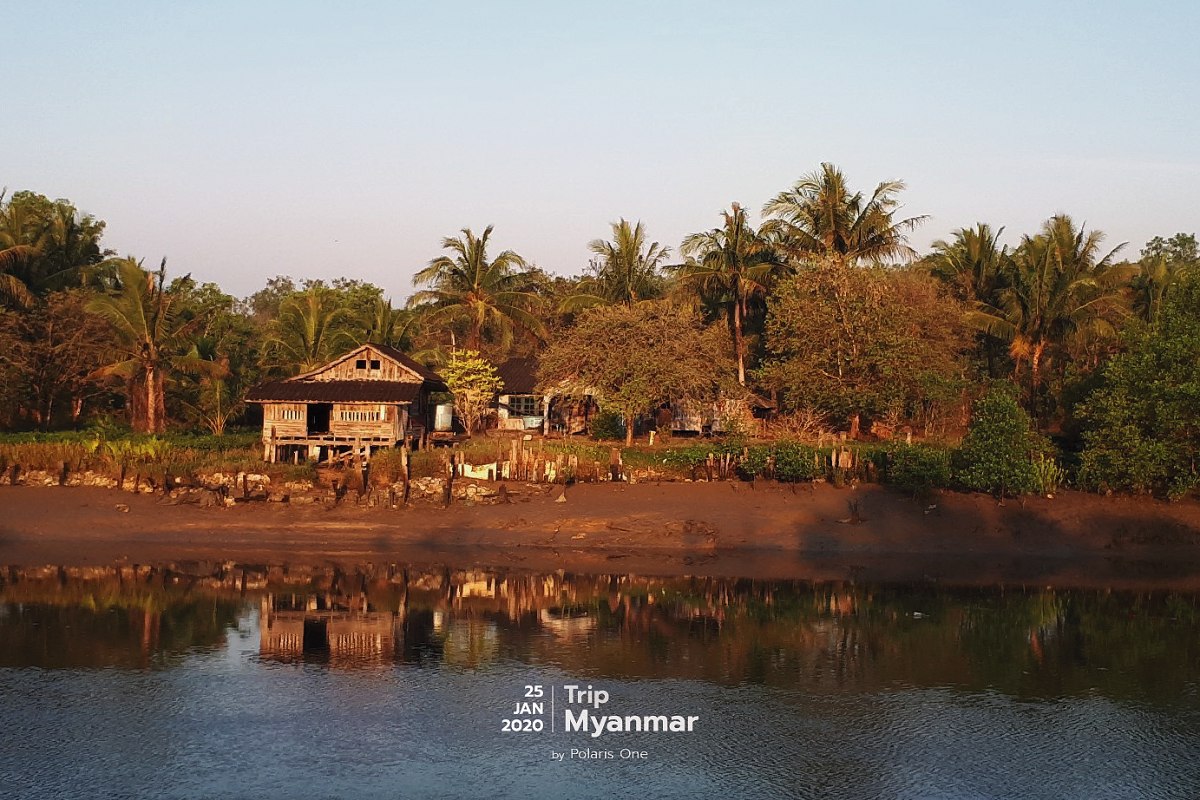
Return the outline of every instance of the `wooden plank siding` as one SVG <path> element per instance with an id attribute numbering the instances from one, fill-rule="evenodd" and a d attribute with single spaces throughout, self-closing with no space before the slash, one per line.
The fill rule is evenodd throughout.
<path id="1" fill-rule="evenodd" d="M 379 380 L 415 383 L 422 383 L 424 378 L 375 349 L 368 346 L 352 353 L 316 371 L 309 373 L 305 376 L 305 380 Z M 366 369 L 358 369 L 357 365 L 360 361 L 365 362 Z M 378 369 L 371 369 L 372 363 L 378 363 Z"/>
<path id="2" fill-rule="evenodd" d="M 363 447 L 365 456 L 371 448 L 390 447 L 403 441 L 408 436 L 421 446 L 426 444 L 425 434 L 431 426 L 431 393 L 448 391 L 441 376 L 399 351 L 384 345 L 362 345 L 321 367 L 301 375 L 262 384 L 249 392 L 248 401 L 263 405 L 262 440 L 264 444 L 264 458 L 323 459 Z M 310 418 L 320 430 L 309 430 Z"/>

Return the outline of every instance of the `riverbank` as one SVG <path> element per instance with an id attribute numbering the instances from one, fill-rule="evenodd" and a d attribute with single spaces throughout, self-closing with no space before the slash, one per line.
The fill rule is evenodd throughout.
<path id="1" fill-rule="evenodd" d="M 837 488 L 825 484 L 793 485 L 734 483 L 582 484 L 565 490 L 557 486 L 510 485 L 510 502 L 494 505 L 459 503 L 446 510 L 428 503 L 394 511 L 345 503 L 333 506 L 250 503 L 208 509 L 172 504 L 162 498 L 88 487 L 3 487 L 0 491 L 0 565 L 150 563 L 202 561 L 245 563 L 415 563 L 473 567 L 818 580 L 937 581 L 959 584 L 1021 583 L 1136 588 L 1142 585 L 1200 591 L 1200 503 L 1167 504 L 1146 499 L 1072 493 L 1000 503 L 988 496 L 944 492 L 925 504 L 877 485 Z"/>

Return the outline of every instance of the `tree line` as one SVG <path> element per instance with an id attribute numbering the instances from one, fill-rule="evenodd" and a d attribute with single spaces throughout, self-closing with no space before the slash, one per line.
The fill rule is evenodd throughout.
<path id="1" fill-rule="evenodd" d="M 908 239 L 928 219 L 902 213 L 903 181 L 882 181 L 870 192 L 854 189 L 837 166 L 824 164 L 763 204 L 758 225 L 739 202 L 720 212 L 713 227 L 687 236 L 676 249 L 652 240 L 643 221 L 620 219 L 589 246 L 589 263 L 574 276 L 547 271 L 511 250 L 494 252 L 491 225 L 442 239 L 440 252 L 415 274 L 412 296 L 395 303 L 376 285 L 349 278 L 299 281 L 280 275 L 245 299 L 131 256 L 120 256 L 103 246 L 104 221 L 28 190 L 0 197 L 0 426 L 10 430 L 73 427 L 122 413 L 136 430 L 158 432 L 171 426 L 222 431 L 248 414 L 242 399 L 254 384 L 311 369 L 356 344 L 372 341 L 397 347 L 436 368 L 458 351 L 476 351 L 494 365 L 511 356 L 540 356 L 542 383 L 566 391 L 587 389 L 632 432 L 635 420 L 670 399 L 756 394 L 799 430 L 843 431 L 852 438 L 909 432 L 918 437 L 953 440 L 963 433 L 973 403 L 990 387 L 1007 386 L 1039 432 L 1050 435 L 1067 463 L 1096 486 L 1174 492 L 1194 484 L 1200 356 L 1199 251 L 1194 233 L 1152 238 L 1136 257 L 1064 213 L 1005 244 L 1004 228 L 985 223 L 955 231 L 920 254 Z"/>

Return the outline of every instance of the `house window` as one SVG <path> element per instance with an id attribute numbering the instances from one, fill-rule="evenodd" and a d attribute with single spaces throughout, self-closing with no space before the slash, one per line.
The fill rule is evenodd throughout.
<path id="1" fill-rule="evenodd" d="M 367 361 L 363 359 L 358 359 L 360 360 L 356 360 L 355 366 L 356 370 L 365 370 L 367 367 Z"/>
<path id="2" fill-rule="evenodd" d="M 284 421 L 298 421 L 302 419 L 300 410 L 294 408 L 286 407 L 280 409 L 278 418 Z"/>
<path id="3" fill-rule="evenodd" d="M 383 410 L 354 409 L 340 410 L 340 420 L 346 422 L 378 422 L 383 420 Z"/>
<path id="4" fill-rule="evenodd" d="M 378 360 L 370 360 L 370 368 L 372 371 L 376 371 L 380 370 L 381 366 L 381 362 Z"/>
<path id="5" fill-rule="evenodd" d="M 539 398 L 533 395 L 515 395 L 510 397 L 508 404 L 510 410 L 510 414 L 514 416 L 539 416 L 541 413 Z"/>

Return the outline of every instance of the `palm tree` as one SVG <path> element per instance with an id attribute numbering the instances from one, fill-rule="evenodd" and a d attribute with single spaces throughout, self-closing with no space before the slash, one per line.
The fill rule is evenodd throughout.
<path id="1" fill-rule="evenodd" d="M 104 225 L 89 215 L 80 217 L 74 207 L 65 201 L 52 201 L 29 192 L 18 192 L 8 203 L 4 203 L 4 193 L 0 191 L 0 297 L 18 305 L 29 306 L 34 295 L 77 285 L 100 289 L 108 288 L 104 278 L 111 275 L 113 262 L 104 260 L 108 252 L 102 251 L 99 244 Z"/>
<path id="2" fill-rule="evenodd" d="M 989 224 L 980 222 L 973 228 L 962 228 L 953 232 L 951 241 L 937 240 L 932 245 L 932 252 L 923 262 L 933 276 L 943 282 L 958 299 L 969 302 L 994 302 L 1003 282 L 1011 257 L 1007 247 L 998 242 L 1005 228 L 993 230 Z"/>
<path id="3" fill-rule="evenodd" d="M 1058 355 L 1066 359 L 1066 346 L 1092 338 L 1115 335 L 1114 317 L 1119 307 L 1120 294 L 1130 271 L 1127 266 L 1114 264 L 1114 257 L 1123 248 L 1123 244 L 1101 256 L 1104 233 L 1077 228 L 1070 216 L 1056 215 L 1046 222 L 1040 234 L 1024 238 L 1009 263 L 1005 280 L 994 301 L 978 301 L 968 315 L 968 321 L 984 332 L 1008 342 L 1016 371 L 1028 363 L 1031 416 L 1037 419 L 1037 400 L 1046 359 Z"/>
<path id="4" fill-rule="evenodd" d="M 221 377 L 224 371 L 221 365 L 201 358 L 193 340 L 194 330 L 202 320 L 198 318 L 181 322 L 173 295 L 164 290 L 166 258 L 155 273 L 147 272 L 134 258 L 125 258 L 115 264 L 119 287 L 114 293 L 96 297 L 87 304 L 87 311 L 105 319 L 111 327 L 119 358 L 98 371 L 101 375 L 122 378 L 126 383 L 131 407 L 131 423 L 138 432 L 157 433 L 165 430 L 164 382 L 175 372 Z"/>
<path id="5" fill-rule="evenodd" d="M 739 384 L 746 385 L 746 350 L 744 327 L 750 297 L 766 292 L 773 275 L 780 266 L 768 244 L 748 222 L 745 210 L 735 201 L 729 211 L 722 211 L 723 225 L 709 231 L 690 235 L 682 242 L 681 251 L 688 260 L 676 270 L 682 286 L 693 287 L 700 295 L 714 298 L 724 307 L 731 326 L 736 357 Z"/>
<path id="6" fill-rule="evenodd" d="M 662 264 L 670 255 L 670 250 L 656 242 L 647 243 L 645 229 L 640 221 L 633 225 L 623 218 L 611 224 L 612 240 L 596 239 L 589 243 L 589 250 L 596 255 L 589 265 L 592 272 L 580 282 L 580 291 L 564 300 L 560 309 L 563 313 L 600 305 L 613 304 L 631 305 L 640 301 L 658 298 L 663 294 L 664 281 L 661 271 Z"/>
<path id="7" fill-rule="evenodd" d="M 25 280 L 13 273 L 15 269 L 25 265 L 40 253 L 40 242 L 36 223 L 25 204 L 4 203 L 4 192 L 0 191 L 0 299 L 19 307 L 28 308 L 32 303 L 33 296 Z"/>
<path id="8" fill-rule="evenodd" d="M 907 235 L 927 218 L 920 216 L 897 220 L 896 215 L 900 207 L 896 195 L 906 187 L 903 181 L 894 180 L 880 183 L 868 199 L 861 192 L 851 193 L 841 170 L 829 163 L 822 163 L 821 168 L 803 177 L 790 189 L 779 194 L 764 206 L 763 214 L 772 217 L 763 227 L 763 233 L 772 237 L 794 261 L 801 262 L 816 258 L 830 259 L 851 265 L 865 261 L 882 262 L 907 261 L 916 255 L 907 242 Z"/>
<path id="9" fill-rule="evenodd" d="M 324 364 L 342 350 L 354 344 L 353 338 L 342 324 L 349 319 L 349 312 L 339 304 L 337 293 L 325 285 L 313 285 L 281 301 L 278 315 L 272 324 L 272 333 L 267 342 L 273 366 L 287 372 L 307 372 Z"/>
<path id="10" fill-rule="evenodd" d="M 487 255 L 487 244 L 494 227 L 490 224 L 478 238 L 468 227 L 461 230 L 462 236 L 443 238 L 442 247 L 453 255 L 438 256 L 413 277 L 414 285 L 427 285 L 432 288 L 416 292 L 410 299 L 410 307 L 420 310 L 427 321 L 467 325 L 467 349 L 480 350 L 486 334 L 494 334 L 503 346 L 510 344 L 514 324 L 540 335 L 543 330 L 541 322 L 531 310 L 538 299 L 525 285 L 525 260 L 514 251 L 505 250 L 489 262 Z"/>

